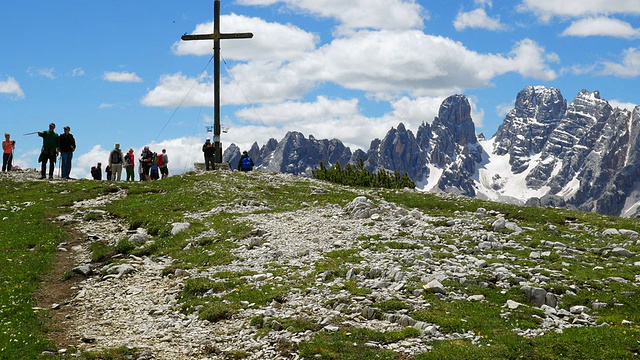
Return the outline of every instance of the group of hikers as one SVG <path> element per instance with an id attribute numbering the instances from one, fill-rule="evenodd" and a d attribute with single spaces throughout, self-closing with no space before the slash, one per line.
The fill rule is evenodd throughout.
<path id="1" fill-rule="evenodd" d="M 143 149 L 138 161 L 139 181 L 147 181 L 163 179 L 169 176 L 168 165 L 169 160 L 165 149 L 159 154 L 151 151 L 147 145 Z M 110 153 L 108 159 L 108 163 L 105 169 L 106 176 L 106 180 L 120 181 L 123 168 L 126 173 L 126 181 L 135 181 L 135 160 L 134 149 L 131 147 L 125 155 L 120 148 L 120 144 L 116 143 L 114 148 Z M 91 168 L 91 175 L 94 180 L 102 180 L 102 163 L 100 162 Z"/>
<path id="2" fill-rule="evenodd" d="M 41 165 L 41 179 L 47 179 L 47 162 L 49 166 L 48 177 L 52 180 L 58 153 L 61 157 L 61 179 L 70 179 L 71 165 L 74 152 L 76 148 L 76 142 L 69 126 L 63 128 L 64 132 L 59 135 L 55 132 L 56 123 L 50 123 L 48 130 L 37 132 L 38 136 L 42 137 L 43 141 L 41 152 L 38 161 Z M 163 179 L 169 176 L 168 164 L 169 160 L 165 149 L 159 154 L 151 151 L 149 146 L 145 146 L 140 154 L 138 162 L 138 171 L 141 181 L 146 181 Z M 126 181 L 135 181 L 135 160 L 134 149 L 130 148 L 127 153 L 123 153 L 119 143 L 115 143 L 114 149 L 110 152 L 105 170 L 106 180 L 121 181 L 123 168 L 126 174 Z M 9 133 L 5 133 L 5 139 L 2 143 L 3 155 L 2 171 L 12 171 L 13 154 L 15 147 L 15 141 L 11 137 Z M 214 170 L 215 148 L 208 137 L 202 147 L 205 162 L 206 170 Z M 237 166 L 238 171 L 253 171 L 254 163 L 247 151 L 243 151 Z M 98 162 L 96 166 L 92 166 L 91 175 L 94 180 L 102 180 L 102 163 Z"/>

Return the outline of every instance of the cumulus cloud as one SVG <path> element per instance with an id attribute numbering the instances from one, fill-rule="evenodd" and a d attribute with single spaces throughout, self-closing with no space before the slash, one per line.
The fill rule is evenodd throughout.
<path id="1" fill-rule="evenodd" d="M 501 23 L 499 18 L 490 18 L 482 7 L 469 12 L 459 12 L 456 17 L 453 24 L 457 31 L 461 31 L 468 28 L 475 29 L 498 30 L 502 30 L 507 29 L 505 25 Z"/>
<path id="2" fill-rule="evenodd" d="M 292 10 L 310 14 L 324 18 L 336 19 L 340 24 L 336 32 L 346 34 L 362 29 L 385 30 L 395 30 L 418 29 L 423 27 L 424 21 L 429 16 L 419 4 L 412 0 L 283 0 L 279 1 L 269 0 L 237 0 L 240 5 L 270 5 L 280 2 L 284 3 Z"/>
<path id="3" fill-rule="evenodd" d="M 110 82 L 117 82 L 134 83 L 138 83 L 144 81 L 137 74 L 128 72 L 105 72 L 103 76 L 103 80 Z"/>
<path id="4" fill-rule="evenodd" d="M 618 0 L 596 0 L 574 1 L 540 0 L 522 0 L 522 3 L 518 6 L 518 10 L 524 12 L 531 12 L 543 21 L 549 21 L 552 17 L 573 18 L 578 18 L 592 16 L 617 14 L 640 15 L 640 1 Z"/>
<path id="5" fill-rule="evenodd" d="M 588 18 L 579 20 L 574 22 L 566 29 L 562 32 L 561 36 L 575 36 L 579 37 L 596 36 L 606 36 L 630 39 L 639 38 L 640 36 L 640 29 L 635 29 L 627 22 L 615 19 L 604 17 L 598 17 L 596 18 Z"/>
<path id="6" fill-rule="evenodd" d="M 24 99 L 25 97 L 24 93 L 19 83 L 13 77 L 9 77 L 5 80 L 0 80 L 0 94 L 7 94 L 13 99 L 19 100 L 20 99 Z"/>
<path id="7" fill-rule="evenodd" d="M 270 23 L 258 18 L 253 18 L 237 15 L 229 15 L 221 16 L 220 23 L 224 33 L 249 32 L 253 33 L 254 37 L 250 39 L 236 39 L 220 40 L 224 44 L 222 54 L 224 59 L 242 61 L 267 59 L 271 61 L 297 59 L 305 53 L 314 49 L 318 40 L 315 35 L 289 24 Z M 172 48 L 173 52 L 178 55 L 212 55 L 213 41 L 205 40 L 195 41 L 177 41 Z M 209 34 L 213 32 L 213 22 L 196 25 L 193 34 Z M 279 38 L 283 41 L 273 41 Z"/>
<path id="8" fill-rule="evenodd" d="M 602 66 L 601 75 L 612 75 L 620 77 L 625 77 L 630 78 L 640 76 L 640 51 L 636 48 L 630 48 L 623 51 L 623 59 L 621 63 L 609 62 L 602 62 Z"/>
<path id="9" fill-rule="evenodd" d="M 379 32 L 361 32 L 351 38 L 339 38 L 310 55 L 302 61 L 288 65 L 293 71 L 321 82 L 329 81 L 350 89 L 365 91 L 372 94 L 393 92 L 408 93 L 414 96 L 440 96 L 458 92 L 463 89 L 483 87 L 487 85 L 497 76 L 510 72 L 515 72 L 527 77 L 544 80 L 553 80 L 557 76 L 548 64 L 549 60 L 557 60 L 532 40 L 526 39 L 516 44 L 509 57 L 497 54 L 480 54 L 466 48 L 463 44 L 444 37 L 427 35 L 418 31 L 391 32 L 381 31 Z"/>
<path id="10" fill-rule="evenodd" d="M 628 102 L 624 102 L 616 100 L 610 100 L 608 101 L 611 106 L 615 108 L 625 109 L 629 111 L 632 111 L 639 105 Z"/>

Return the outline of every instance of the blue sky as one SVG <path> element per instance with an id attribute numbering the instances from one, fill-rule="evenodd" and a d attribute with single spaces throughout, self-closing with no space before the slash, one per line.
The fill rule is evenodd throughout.
<path id="1" fill-rule="evenodd" d="M 443 99 L 452 94 L 466 94 L 472 101 L 477 132 L 492 137 L 520 90 L 531 84 L 559 88 L 569 103 L 581 89 L 598 90 L 612 105 L 632 109 L 640 100 L 637 84 L 640 73 L 640 0 L 467 0 L 463 1 L 351 0 L 221 0 L 221 32 L 254 32 L 253 39 L 222 40 L 222 102 L 223 148 L 234 142 L 244 150 L 255 142 L 262 146 L 270 137 L 279 140 L 290 130 L 320 138 L 339 138 L 353 149 L 368 149 L 371 140 L 382 137 L 401 122 L 414 132 L 422 122 L 432 122 Z M 175 174 L 189 169 L 202 158 L 200 147 L 212 122 L 212 41 L 180 42 L 180 35 L 212 32 L 213 0 L 165 1 L 149 0 L 65 1 L 25 0 L 0 2 L 0 45 L 0 132 L 9 132 L 16 142 L 15 163 L 23 168 L 36 167 L 41 138 L 23 133 L 45 130 L 50 122 L 56 123 L 58 133 L 68 124 L 78 143 L 71 176 L 87 177 L 90 166 L 105 159 L 116 141 L 138 153 L 145 144 L 157 151 L 166 148 L 170 158 L 170 170 Z"/>

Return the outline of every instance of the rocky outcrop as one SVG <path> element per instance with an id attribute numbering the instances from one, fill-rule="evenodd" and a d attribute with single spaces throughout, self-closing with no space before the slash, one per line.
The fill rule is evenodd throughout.
<path id="1" fill-rule="evenodd" d="M 498 212 L 479 208 L 473 212 L 460 211 L 451 217 L 439 217 L 378 199 L 374 191 L 363 191 L 346 204 L 307 205 L 293 212 L 273 212 L 268 208 L 268 196 L 251 204 L 243 202 L 218 203 L 212 210 L 183 209 L 184 214 L 173 214 L 182 221 L 171 225 L 173 235 L 191 231 L 190 222 L 199 223 L 217 213 L 234 214 L 238 220 L 254 228 L 245 239 L 228 239 L 237 245 L 230 250 L 237 259 L 229 263 L 193 266 L 164 255 L 120 256 L 107 266 L 93 263 L 90 256 L 91 243 L 100 241 L 114 246 L 123 238 L 132 236 L 130 226 L 120 217 L 105 214 L 90 221 L 83 221 L 87 213 L 103 209 L 106 203 L 126 197 L 126 191 L 122 190 L 74 204 L 70 212 L 59 216 L 58 220 L 86 237 L 86 242 L 71 249 L 62 248 L 58 251 L 74 251 L 79 262 L 74 272 L 84 278 L 76 285 L 74 298 L 60 307 L 69 313 L 63 325 L 75 340 L 71 347 L 84 350 L 100 350 L 126 346 L 140 350 L 139 359 L 204 359 L 211 355 L 210 348 L 220 349 L 222 355 L 242 351 L 246 359 L 299 358 L 295 344 L 308 342 L 321 333 L 360 328 L 382 331 L 397 331 L 411 327 L 417 333 L 406 339 L 366 345 L 381 350 L 392 350 L 409 358 L 428 352 L 433 341 L 468 341 L 476 345 L 487 339 L 472 329 L 456 330 L 413 318 L 406 311 L 378 306 L 388 301 L 407 303 L 415 313 L 431 309 L 431 296 L 463 306 L 472 302 L 481 307 L 501 310 L 484 313 L 506 319 L 531 315 L 532 326 L 513 329 L 514 334 L 530 338 L 571 328 L 600 326 L 598 310 L 614 303 L 595 300 L 588 306 L 569 306 L 561 300 L 585 283 L 574 278 L 569 266 L 540 272 L 540 266 L 548 262 L 552 254 L 571 264 L 581 261 L 573 255 L 586 251 L 571 240 L 570 233 L 559 233 L 558 241 L 522 242 L 513 236 L 533 229 L 524 229 Z M 185 313 L 181 295 L 189 279 L 209 279 L 220 282 L 220 274 L 234 274 L 241 283 L 256 286 L 286 286 L 288 290 L 282 300 L 259 304 L 243 301 L 232 317 L 215 321 L 204 320 L 197 309 Z M 638 232 L 626 229 L 611 228 L 601 231 L 587 230 L 594 243 L 607 242 L 608 248 L 586 250 L 617 261 L 637 256 L 625 244 L 638 238 Z M 348 270 L 342 274 L 329 270 L 301 282 L 303 278 L 334 251 L 352 251 L 358 254 L 358 261 L 342 263 Z M 183 251 L 210 251 L 200 240 L 219 236 L 214 228 L 204 229 L 185 238 Z M 312 330 L 300 331 L 281 325 L 285 320 L 305 319 L 318 326 Z M 263 173 L 260 180 L 275 186 L 286 186 L 291 179 L 288 175 Z M 308 179 L 310 187 L 321 193 L 330 193 L 333 188 L 326 183 Z M 134 233 L 150 244 L 160 240 L 139 227 Z M 504 297 L 485 297 L 483 289 L 504 289 Z M 367 295 L 345 291 L 349 282 L 366 291 Z M 202 300 L 227 296 L 210 289 Z M 606 288 L 612 280 L 603 272 L 599 285 Z M 200 187 L 186 187 L 186 193 L 199 194 Z M 473 285 L 464 290 L 450 284 Z M 228 183 L 240 180 L 222 175 Z M 521 308 L 535 308 L 525 313 L 517 313 Z M 503 251 L 510 255 L 494 261 Z M 274 274 L 273 268 L 290 270 Z M 391 247 L 393 242 L 404 246 Z"/>
<path id="2" fill-rule="evenodd" d="M 494 136 L 495 140 L 495 147 L 494 152 L 498 155 L 509 154 L 509 163 L 513 173 L 521 173 L 529 167 L 530 155 L 541 153 L 546 145 L 550 135 L 560 123 L 566 111 L 567 104 L 559 90 L 540 86 L 529 86 L 519 92 L 516 98 L 515 106 L 507 115 Z"/>

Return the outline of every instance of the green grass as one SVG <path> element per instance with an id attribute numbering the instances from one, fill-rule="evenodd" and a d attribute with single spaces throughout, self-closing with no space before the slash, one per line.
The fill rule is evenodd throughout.
<path id="1" fill-rule="evenodd" d="M 1 179 L 0 184 L 0 220 L 0 289 L 0 353 L 3 359 L 37 359 L 42 351 L 57 349 L 47 338 L 48 321 L 45 313 L 39 313 L 32 310 L 36 305 L 34 296 L 44 275 L 51 271 L 57 247 L 62 242 L 70 240 L 69 236 L 61 226 L 52 222 L 55 217 L 66 211 L 73 202 L 98 196 L 105 191 L 104 187 L 92 182 L 84 181 L 69 183 L 30 182 L 16 183 Z"/>
<path id="2" fill-rule="evenodd" d="M 598 237 L 596 233 L 610 227 L 640 231 L 638 220 L 614 218 L 589 213 L 513 206 L 453 196 L 440 196 L 397 190 L 373 190 L 371 198 L 379 197 L 409 209 L 416 208 L 428 215 L 440 242 L 433 236 L 415 237 L 411 228 L 388 235 L 355 235 L 356 248 L 341 248 L 324 253 L 322 258 L 311 263 L 293 266 L 275 260 L 263 270 L 275 275 L 265 281 L 253 282 L 254 271 L 245 270 L 221 272 L 206 277 L 187 279 L 180 297 L 181 311 L 215 322 L 237 316 L 247 307 L 286 306 L 288 294 L 314 292 L 363 297 L 378 313 L 405 313 L 417 320 L 436 325 L 442 334 L 472 334 L 476 341 L 464 340 L 430 341 L 431 351 L 417 355 L 415 359 L 510 359 L 525 358 L 548 359 L 619 359 L 636 357 L 640 349 L 640 331 L 637 325 L 621 326 L 623 319 L 640 325 L 640 297 L 636 288 L 637 258 L 606 257 L 596 250 L 631 240 L 621 237 Z M 46 311 L 33 311 L 40 280 L 52 270 L 57 246 L 73 237 L 67 227 L 50 221 L 70 209 L 74 201 L 93 198 L 123 189 L 128 196 L 86 213 L 84 221 L 99 221 L 105 217 L 118 217 L 133 229 L 144 228 L 154 240 L 138 247 L 124 238 L 114 243 L 92 242 L 92 262 L 111 262 L 117 254 L 170 256 L 175 262 L 162 273 L 168 276 L 178 269 L 199 270 L 243 261 L 240 242 L 251 235 L 254 227 L 241 218 L 246 212 L 267 213 L 296 211 L 303 208 L 333 204 L 344 205 L 363 191 L 330 184 L 320 184 L 331 191 L 311 195 L 318 183 L 295 178 L 288 182 L 270 181 L 266 174 L 216 172 L 203 174 L 190 173 L 155 182 L 110 184 L 91 181 L 15 183 L 0 179 L 0 278 L 0 359 L 39 358 L 42 351 L 57 349 L 48 339 L 49 317 Z M 550 332 L 531 339 L 516 335 L 515 329 L 539 328 L 540 310 L 530 306 L 516 282 L 506 289 L 484 272 L 472 279 L 485 282 L 486 287 L 452 280 L 443 281 L 449 293 L 485 295 L 485 301 L 474 302 L 424 295 L 430 306 L 419 308 L 406 298 L 423 285 L 420 275 L 413 274 L 397 297 L 381 301 L 361 280 L 371 264 L 360 254 L 364 251 L 390 254 L 403 271 L 410 271 L 414 260 L 429 262 L 450 261 L 457 257 L 446 246 L 481 241 L 458 231 L 451 221 L 468 212 L 476 215 L 464 226 L 479 231 L 488 231 L 498 214 L 528 230 L 519 235 L 507 230 L 496 235 L 526 247 L 522 249 L 486 250 L 488 264 L 507 263 L 519 266 L 514 275 L 528 279 L 533 275 L 549 277 L 542 288 L 561 296 L 560 306 L 584 305 L 590 307 L 596 300 L 610 304 L 589 314 L 608 326 L 566 329 L 561 333 Z M 417 337 L 420 331 L 412 328 L 386 332 L 345 326 L 343 321 L 352 315 L 352 299 L 339 297 L 322 304 L 341 311 L 330 323 L 339 325 L 339 331 L 326 331 L 310 317 L 266 319 L 260 315 L 249 320 L 264 335 L 272 330 L 272 319 L 291 332 L 314 331 L 312 340 L 298 344 L 281 344 L 283 354 L 294 352 L 305 358 L 338 359 L 410 359 L 404 353 L 380 349 L 379 346 Z M 134 356 L 136 350 L 120 348 L 80 354 L 80 359 L 126 359 Z M 242 349 L 222 354 L 214 345 L 209 353 L 240 359 L 249 355 Z M 503 318 L 505 301 L 512 300 L 526 304 Z M 550 255 L 534 261 L 528 258 L 532 248 L 550 251 Z M 171 235 L 173 222 L 190 222 L 190 228 L 177 234 Z M 541 246 L 543 241 L 560 242 L 573 251 Z M 347 270 L 355 268 L 360 279 L 344 280 Z M 320 274 L 329 274 L 326 284 L 316 282 Z M 363 221 L 363 230 L 376 226 L 376 222 Z M 640 254 L 640 245 L 625 246 L 630 250 Z M 627 283 L 611 281 L 610 276 L 626 279 Z M 480 206 L 488 211 L 487 215 L 475 214 Z M 249 199 L 261 206 L 246 206 Z M 423 255 L 429 247 L 432 259 Z"/>

